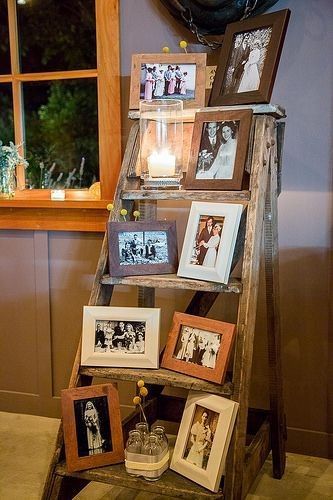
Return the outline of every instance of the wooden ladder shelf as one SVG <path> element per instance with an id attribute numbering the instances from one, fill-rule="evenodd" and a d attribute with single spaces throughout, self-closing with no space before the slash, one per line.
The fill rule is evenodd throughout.
<path id="1" fill-rule="evenodd" d="M 43 498 L 71 499 L 90 481 L 99 481 L 138 490 L 146 490 L 147 495 L 165 495 L 176 498 L 237 500 L 244 498 L 270 451 L 272 451 L 274 478 L 282 478 L 285 466 L 285 422 L 283 406 L 280 349 L 277 228 L 277 199 L 279 188 L 279 176 L 284 124 L 277 121 L 284 113 L 278 110 L 272 113 L 272 106 L 253 106 L 253 143 L 248 157 L 251 167 L 249 191 L 140 191 L 140 181 L 135 172 L 139 146 L 137 122 L 132 125 L 115 196 L 115 203 L 119 203 L 131 213 L 134 203 L 138 204 L 142 219 L 151 220 L 156 218 L 158 200 L 199 200 L 243 203 L 247 208 L 244 248 L 241 279 L 231 279 L 227 285 L 177 277 L 177 275 L 113 277 L 108 275 L 108 244 L 105 236 L 88 305 L 109 305 L 115 285 L 134 285 L 138 287 L 138 307 L 155 307 L 155 288 L 188 289 L 195 293 L 185 312 L 204 317 L 220 293 L 239 294 L 236 342 L 232 375 L 222 385 L 211 383 L 163 369 L 152 370 L 146 369 L 101 368 L 80 366 L 80 344 L 69 383 L 70 388 L 91 384 L 94 376 L 115 380 L 137 381 L 141 376 L 151 387 L 152 398 L 149 403 L 148 410 L 152 419 L 180 420 L 184 405 L 184 399 L 161 395 L 162 387 L 167 386 L 198 390 L 225 396 L 239 402 L 239 410 L 227 459 L 224 479 L 219 492 L 215 494 L 170 470 L 166 471 L 157 482 L 149 482 L 128 475 L 123 464 L 70 473 L 66 469 L 62 430 L 60 426 L 54 455 L 44 489 Z M 254 336 L 259 284 L 260 262 L 264 262 L 266 294 L 270 411 L 249 411 L 249 390 L 251 378 Z M 123 422 L 125 437 L 137 416 L 136 411 Z"/>

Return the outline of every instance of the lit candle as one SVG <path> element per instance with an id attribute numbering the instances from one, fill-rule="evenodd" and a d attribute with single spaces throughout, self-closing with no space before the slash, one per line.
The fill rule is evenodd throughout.
<path id="1" fill-rule="evenodd" d="M 170 177 L 175 175 L 175 171 L 176 161 L 175 155 L 170 154 L 165 151 L 160 153 L 154 152 L 147 158 L 149 173 L 150 177 Z"/>

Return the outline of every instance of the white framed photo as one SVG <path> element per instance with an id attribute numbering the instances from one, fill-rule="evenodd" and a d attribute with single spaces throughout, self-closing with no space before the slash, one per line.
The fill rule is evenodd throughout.
<path id="1" fill-rule="evenodd" d="M 234 249 L 243 208 L 243 204 L 192 202 L 185 235 L 177 276 L 201 279 L 207 281 L 218 282 L 227 284 L 228 282 Z"/>
<path id="2" fill-rule="evenodd" d="M 188 396 L 177 437 L 170 468 L 193 481 L 214 492 L 218 492 L 222 475 L 224 471 L 225 461 L 239 405 L 234 401 L 215 395 L 201 392 L 191 391 Z"/>
<path id="3" fill-rule="evenodd" d="M 84 306 L 81 359 L 81 365 L 90 366 L 141 368 L 158 368 L 159 360 L 159 337 L 160 309 L 156 308 L 115 307 L 107 306 Z"/>

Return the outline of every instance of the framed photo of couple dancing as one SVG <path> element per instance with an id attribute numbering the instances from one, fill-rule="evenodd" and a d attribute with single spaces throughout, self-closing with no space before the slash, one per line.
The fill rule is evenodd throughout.
<path id="1" fill-rule="evenodd" d="M 175 312 L 171 329 L 168 337 L 161 364 L 162 367 L 215 383 L 223 383 L 226 372 L 231 349 L 235 333 L 235 325 L 211 319 L 200 317 L 178 312 Z"/>
<path id="2" fill-rule="evenodd" d="M 193 481 L 214 492 L 219 490 L 222 475 L 224 471 L 226 455 L 228 450 L 235 421 L 238 409 L 238 403 L 216 395 L 195 391 L 191 391 L 188 396 L 177 437 L 171 461 L 170 468 Z"/>
<path id="3" fill-rule="evenodd" d="M 129 109 L 139 109 L 139 101 L 144 99 L 146 100 L 163 99 L 179 99 L 183 101 L 183 107 L 201 107 L 205 105 L 206 54 L 202 53 L 182 54 L 183 53 L 171 54 L 133 54 L 132 60 Z"/>
<path id="4" fill-rule="evenodd" d="M 195 117 L 188 167 L 184 185 L 185 189 L 222 190 L 240 190 L 248 187 L 249 175 L 245 170 L 252 122 L 252 110 L 241 110 L 237 111 L 208 111 L 196 112 Z"/>
<path id="5" fill-rule="evenodd" d="M 230 24 L 226 28 L 219 60 L 209 102 L 209 106 L 261 103 L 269 103 L 279 62 L 290 14 L 290 10 L 286 9 L 277 12 L 254 17 Z"/>
<path id="6" fill-rule="evenodd" d="M 123 462 L 124 458 L 124 448 L 118 390 L 116 384 L 111 383 L 61 390 L 61 398 L 66 461 L 67 470 L 71 472 Z"/>
<path id="7" fill-rule="evenodd" d="M 243 210 L 243 205 L 234 203 L 218 203 L 192 202 L 186 229 L 177 275 L 181 277 L 195 278 L 201 280 L 228 284 L 229 277 L 238 231 Z"/>

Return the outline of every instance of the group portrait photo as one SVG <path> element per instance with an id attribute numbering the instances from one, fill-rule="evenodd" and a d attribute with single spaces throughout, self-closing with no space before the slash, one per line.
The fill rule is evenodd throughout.
<path id="1" fill-rule="evenodd" d="M 140 264 L 159 263 L 168 263 L 168 254 L 167 231 L 138 231 L 136 232 L 119 232 L 118 234 L 120 266 Z"/>
<path id="2" fill-rule="evenodd" d="M 95 323 L 95 333 L 94 352 L 110 353 L 137 354 L 145 354 L 145 341 L 146 325 L 144 321 L 130 321 L 97 319 Z"/>
<path id="3" fill-rule="evenodd" d="M 221 345 L 222 335 L 220 334 L 204 330 L 186 325 L 182 325 L 178 338 L 173 356 L 176 359 L 185 361 L 188 363 L 193 363 L 199 366 L 203 366 L 208 368 L 215 369 L 218 353 Z"/>
<path id="4" fill-rule="evenodd" d="M 195 99 L 196 71 L 196 64 L 151 63 L 141 64 L 140 79 L 140 99 L 150 100 L 155 99 L 162 99 L 174 98 L 182 100 L 191 100 Z"/>

